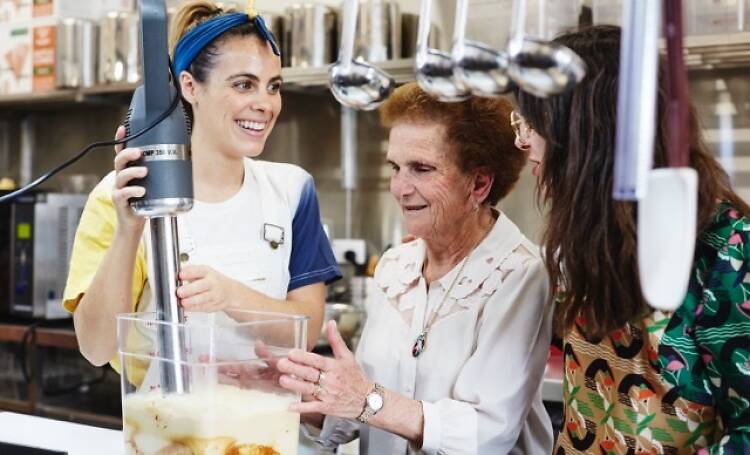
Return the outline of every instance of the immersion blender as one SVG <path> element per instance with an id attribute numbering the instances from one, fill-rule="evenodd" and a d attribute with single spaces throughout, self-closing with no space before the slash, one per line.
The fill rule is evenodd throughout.
<path id="1" fill-rule="evenodd" d="M 148 218 L 151 254 L 149 258 L 152 274 L 149 279 L 154 295 L 157 319 L 157 354 L 160 359 L 160 377 L 162 389 L 169 393 L 185 393 L 189 390 L 188 370 L 184 365 L 186 350 L 184 336 L 179 324 L 184 322 L 184 315 L 177 296 L 179 265 L 179 252 L 177 215 L 189 211 L 193 205 L 193 187 L 189 129 L 185 114 L 180 103 L 172 104 L 179 94 L 170 81 L 167 35 L 167 14 L 164 0 L 139 0 L 142 40 L 143 72 L 143 84 L 135 90 L 125 122 L 127 135 L 151 124 L 171 109 L 170 114 L 145 134 L 127 143 L 127 147 L 136 147 L 142 149 L 142 156 L 131 166 L 145 166 L 149 171 L 144 179 L 134 179 L 130 184 L 143 186 L 146 191 L 143 197 L 130 199 L 129 203 L 134 213 Z"/>

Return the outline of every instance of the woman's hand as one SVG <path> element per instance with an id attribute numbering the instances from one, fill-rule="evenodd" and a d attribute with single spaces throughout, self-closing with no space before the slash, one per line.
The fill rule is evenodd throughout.
<path id="1" fill-rule="evenodd" d="M 299 350 L 294 350 L 289 353 L 288 358 L 280 360 L 277 366 L 282 375 L 279 380 L 280 385 L 289 390 L 302 394 L 309 401 L 293 404 L 289 411 L 303 413 L 316 413 L 353 419 L 359 416 L 364 409 L 366 396 L 370 393 L 374 386 L 364 373 L 356 361 L 354 354 L 349 350 L 337 329 L 335 321 L 329 321 L 326 328 L 328 340 L 332 348 L 335 358 L 329 358 Z"/>
<path id="2" fill-rule="evenodd" d="M 147 173 L 147 168 L 143 166 L 126 167 L 129 163 L 140 158 L 142 151 L 136 148 L 123 149 L 123 145 L 116 145 L 115 149 L 116 155 L 114 161 L 114 166 L 116 174 L 112 198 L 117 213 L 118 221 L 117 228 L 119 232 L 140 236 L 145 224 L 145 218 L 137 215 L 133 212 L 128 202 L 130 198 L 144 196 L 145 188 L 141 186 L 134 186 L 128 185 L 132 179 L 145 177 Z M 117 130 L 115 138 L 119 140 L 125 136 L 126 130 L 121 125 Z"/>
<path id="3" fill-rule="evenodd" d="M 188 283 L 177 288 L 177 297 L 181 299 L 181 306 L 188 311 L 211 312 L 230 309 L 235 287 L 241 284 L 229 278 L 208 266 L 196 265 L 187 265 L 180 270 L 179 279 Z"/>

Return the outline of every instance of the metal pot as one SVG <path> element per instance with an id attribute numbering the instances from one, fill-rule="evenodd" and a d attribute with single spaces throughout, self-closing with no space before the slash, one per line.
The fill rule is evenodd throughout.
<path id="1" fill-rule="evenodd" d="M 401 58 L 413 58 L 416 54 L 416 49 L 417 35 L 419 20 L 419 15 L 408 13 L 401 13 L 401 20 L 402 25 L 401 40 L 402 44 L 401 51 Z M 439 47 L 440 38 L 437 26 L 433 23 L 430 28 L 428 43 L 428 47 L 433 48 Z"/>
<path id="2" fill-rule="evenodd" d="M 337 37 L 336 32 L 336 12 L 326 5 L 315 3 L 309 3 L 300 5 L 294 5 L 287 9 L 288 21 L 289 26 L 287 30 L 289 62 L 289 66 L 296 67 L 318 67 L 327 65 L 336 60 Z"/>
<path id="3" fill-rule="evenodd" d="M 354 58 L 371 62 L 377 62 L 401 58 L 402 52 L 402 22 L 400 9 L 398 3 L 379 0 L 361 0 L 359 9 L 357 29 L 355 40 Z"/>
<path id="4" fill-rule="evenodd" d="M 271 31 L 276 41 L 276 43 L 281 53 L 282 66 L 289 66 L 289 51 L 287 48 L 287 43 L 285 27 L 288 23 L 288 21 L 285 14 L 272 12 L 261 12 L 260 14 L 269 30 Z"/>
<path id="5" fill-rule="evenodd" d="M 139 19 L 136 13 L 130 12 L 110 12 L 100 20 L 99 35 L 99 83 L 137 83 L 141 78 L 140 37 Z"/>
<path id="6" fill-rule="evenodd" d="M 81 19 L 67 18 L 58 23 L 56 33 L 57 44 L 56 49 L 56 86 L 61 87 L 90 87 L 96 84 L 97 29 L 97 25 L 91 21 Z"/>

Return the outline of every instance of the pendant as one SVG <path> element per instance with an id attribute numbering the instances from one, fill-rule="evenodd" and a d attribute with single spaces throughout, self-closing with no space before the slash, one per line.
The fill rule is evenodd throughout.
<path id="1" fill-rule="evenodd" d="M 412 354 L 415 358 L 419 356 L 423 351 L 425 347 L 426 336 L 426 332 L 422 332 L 416 339 L 413 345 L 412 350 Z"/>

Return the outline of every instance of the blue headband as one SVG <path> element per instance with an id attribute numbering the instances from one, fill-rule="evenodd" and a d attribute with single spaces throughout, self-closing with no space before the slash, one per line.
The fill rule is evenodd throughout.
<path id="1" fill-rule="evenodd" d="M 252 22 L 263 39 L 269 42 L 275 55 L 281 56 L 273 35 L 267 28 L 260 14 L 251 20 L 247 14 L 239 13 L 230 13 L 213 18 L 194 27 L 180 39 L 175 48 L 173 62 L 173 69 L 175 77 L 179 77 L 181 72 L 188 69 L 199 53 L 215 39 L 228 30 L 234 27 Z"/>

